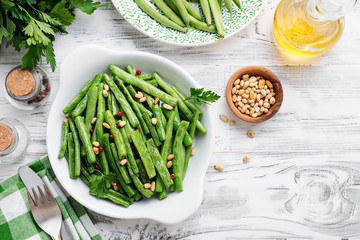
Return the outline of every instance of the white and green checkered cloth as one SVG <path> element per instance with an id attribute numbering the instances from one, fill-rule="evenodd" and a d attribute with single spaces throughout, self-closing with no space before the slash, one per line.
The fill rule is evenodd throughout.
<path id="1" fill-rule="evenodd" d="M 3 240 L 13 239 L 18 240 L 29 239 L 33 240 L 38 239 L 52 239 L 38 227 L 33 218 L 29 205 L 27 195 L 27 190 L 17 174 L 0 183 L 0 239 Z M 65 191 L 57 181 L 49 163 L 48 156 L 29 164 L 29 167 L 37 173 L 42 179 L 58 203 L 63 216 L 63 225 L 71 239 L 87 239 L 98 240 L 102 239 L 99 233 L 96 223 L 86 209 L 81 205 Z"/>

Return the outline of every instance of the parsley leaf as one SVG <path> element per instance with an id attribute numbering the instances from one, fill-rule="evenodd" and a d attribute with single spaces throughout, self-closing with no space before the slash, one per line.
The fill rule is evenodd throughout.
<path id="1" fill-rule="evenodd" d="M 75 8 L 79 8 L 82 12 L 89 14 L 92 14 L 97 8 L 105 6 L 108 6 L 108 4 L 103 4 L 103 5 L 99 2 L 92 2 L 92 0 L 71 0 L 70 2 L 71 6 Z"/>
<path id="2" fill-rule="evenodd" d="M 31 69 L 35 67 L 37 62 L 38 62 L 41 60 L 42 52 L 43 45 L 32 45 L 31 47 L 30 45 L 28 52 L 23 56 L 22 61 L 22 68 L 25 69 Z"/>
<path id="3" fill-rule="evenodd" d="M 112 182 L 116 182 L 116 176 L 114 173 L 110 173 L 106 175 L 105 175 L 101 172 L 97 170 L 97 172 L 100 174 L 92 174 L 90 178 L 90 184 L 91 182 L 90 188 L 90 192 L 91 192 L 95 193 L 98 198 L 100 198 L 104 196 L 108 193 L 108 189 L 107 185 Z"/>
<path id="4" fill-rule="evenodd" d="M 200 88 L 196 89 L 195 88 L 191 88 L 190 90 L 191 94 L 190 97 L 189 97 L 184 100 L 193 100 L 194 103 L 200 105 L 204 104 L 202 103 L 209 104 L 215 102 L 221 97 L 214 92 L 210 91 L 204 91 L 204 88 Z"/>
<path id="5" fill-rule="evenodd" d="M 54 54 L 53 44 L 51 43 L 47 45 L 46 52 L 45 56 L 46 58 L 47 63 L 50 64 L 52 70 L 54 73 L 54 71 L 56 67 L 55 52 Z"/>

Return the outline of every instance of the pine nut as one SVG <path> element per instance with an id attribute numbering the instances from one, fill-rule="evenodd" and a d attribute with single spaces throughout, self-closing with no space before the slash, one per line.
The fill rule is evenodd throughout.
<path id="1" fill-rule="evenodd" d="M 119 164 L 122 166 L 123 166 L 127 163 L 127 159 L 122 159 Z"/>
<path id="2" fill-rule="evenodd" d="M 244 103 L 248 103 L 248 100 L 246 99 L 242 99 L 243 104 Z"/>
<path id="3" fill-rule="evenodd" d="M 168 161 L 169 159 L 169 161 L 173 159 L 174 158 L 174 154 L 170 154 L 167 158 Z"/>
<path id="4" fill-rule="evenodd" d="M 266 91 L 267 90 L 263 89 L 262 88 L 261 93 L 264 98 L 267 94 L 266 95 Z"/>
<path id="5" fill-rule="evenodd" d="M 235 88 L 236 90 L 240 89 L 240 85 L 236 85 Z"/>
<path id="6" fill-rule="evenodd" d="M 92 144 L 94 145 L 92 146 L 99 147 L 100 143 L 96 141 L 95 140 Z"/>
<path id="7" fill-rule="evenodd" d="M 274 97 L 271 97 L 270 100 L 269 100 L 271 105 L 273 105 L 275 102 L 276 101 Z"/>
<path id="8" fill-rule="evenodd" d="M 244 93 L 240 96 L 243 98 L 248 99 L 249 97 L 250 96 L 245 93 Z"/>
<path id="9" fill-rule="evenodd" d="M 240 79 L 237 79 L 234 83 L 234 85 L 239 85 L 240 83 Z"/>
<path id="10" fill-rule="evenodd" d="M 270 104 L 266 102 L 265 104 L 264 102 L 264 107 L 268 109 L 270 108 Z"/>
<path id="11" fill-rule="evenodd" d="M 96 119 L 98 118 L 94 117 L 91 122 L 91 124 L 93 124 L 98 120 Z"/>
<path id="12" fill-rule="evenodd" d="M 111 126 L 108 124 L 104 122 L 102 125 L 104 126 L 102 127 L 105 127 L 107 129 L 111 129 Z"/>
<path id="13" fill-rule="evenodd" d="M 250 116 L 253 118 L 256 118 L 258 115 L 258 113 L 254 113 Z"/>
<path id="14" fill-rule="evenodd" d="M 108 91 L 104 90 L 103 89 L 103 93 L 102 91 L 104 97 L 107 98 L 108 96 Z"/>
<path id="15" fill-rule="evenodd" d="M 135 97 L 139 99 L 143 98 L 143 93 L 139 91 L 135 94 Z"/>
<path id="16" fill-rule="evenodd" d="M 249 75 L 247 74 L 245 75 L 244 75 L 241 77 L 245 80 L 249 79 Z"/>
<path id="17" fill-rule="evenodd" d="M 251 83 L 255 83 L 257 80 L 257 78 L 253 76 L 249 79 L 250 84 Z"/>
<path id="18" fill-rule="evenodd" d="M 156 97 L 154 101 L 154 104 L 158 104 L 159 100 L 160 100 L 159 97 Z"/>
<path id="19" fill-rule="evenodd" d="M 68 118 L 64 118 L 63 122 L 66 123 L 70 122 L 69 121 Z"/>
<path id="20" fill-rule="evenodd" d="M 258 107 L 257 108 L 256 106 L 255 111 L 257 114 L 260 110 L 260 108 Z"/>
<path id="21" fill-rule="evenodd" d="M 237 96 L 235 95 L 232 96 L 232 101 L 235 102 L 237 101 Z"/>
<path id="22" fill-rule="evenodd" d="M 260 80 L 259 83 L 259 89 L 263 89 L 265 85 L 265 81 L 264 80 Z"/>
<path id="23" fill-rule="evenodd" d="M 173 164 L 173 161 L 168 161 L 166 164 L 167 169 L 168 168 L 171 168 Z"/>
<path id="24" fill-rule="evenodd" d="M 271 89 L 273 88 L 273 84 L 268 80 L 265 81 L 267 82 L 265 82 L 267 86 Z"/>
<path id="25" fill-rule="evenodd" d="M 249 81 L 246 81 L 244 84 L 243 89 L 246 89 L 249 85 Z"/>
<path id="26" fill-rule="evenodd" d="M 246 154 L 243 158 L 243 162 L 245 163 L 249 161 L 250 159 L 251 158 L 247 155 Z"/>
<path id="27" fill-rule="evenodd" d="M 250 130 L 248 130 L 247 135 L 251 138 L 255 137 L 254 136 L 253 132 Z"/>
<path id="28" fill-rule="evenodd" d="M 230 126 L 237 124 L 235 123 L 237 122 L 233 120 L 232 119 L 229 123 Z"/>
<path id="29" fill-rule="evenodd" d="M 173 107 L 171 105 L 167 104 L 163 104 L 163 107 L 168 110 L 173 110 Z"/>
<path id="30" fill-rule="evenodd" d="M 219 165 L 214 165 L 214 167 L 216 170 L 223 171 L 223 166 Z"/>
<path id="31" fill-rule="evenodd" d="M 196 150 L 194 147 L 192 149 L 191 147 L 190 155 L 193 156 L 195 154 Z"/>
<path id="32" fill-rule="evenodd" d="M 125 126 L 127 122 L 125 121 L 122 121 L 118 122 L 118 124 L 119 127 L 124 127 Z"/>
<path id="33" fill-rule="evenodd" d="M 220 120 L 226 123 L 228 122 L 228 118 L 224 115 L 219 115 Z"/>
<path id="34" fill-rule="evenodd" d="M 143 187 L 147 189 L 151 188 L 151 184 L 150 183 L 146 183 L 142 186 L 145 186 Z"/>
<path id="35" fill-rule="evenodd" d="M 155 118 L 153 118 L 151 119 L 152 125 L 156 125 L 157 123 L 157 119 Z"/>
<path id="36" fill-rule="evenodd" d="M 104 84 L 104 90 L 109 91 L 109 86 L 106 84 Z"/>
<path id="37" fill-rule="evenodd" d="M 155 182 L 154 180 L 151 184 L 150 190 L 154 192 L 155 190 Z"/>
<path id="38" fill-rule="evenodd" d="M 65 115 L 66 118 L 70 117 L 70 114 L 69 113 Z"/>
<path id="39" fill-rule="evenodd" d="M 100 154 L 99 153 L 99 149 L 97 147 L 93 147 L 93 150 L 96 155 Z"/>
<path id="40" fill-rule="evenodd" d="M 113 186 L 113 190 L 115 191 L 119 191 L 119 188 L 117 184 L 116 184 L 114 185 Z"/>
<path id="41" fill-rule="evenodd" d="M 266 107 L 264 110 L 265 115 L 267 112 L 268 114 L 268 109 Z"/>
<path id="42" fill-rule="evenodd" d="M 139 99 L 139 102 L 142 103 L 146 101 L 147 99 L 147 97 L 143 97 Z"/>

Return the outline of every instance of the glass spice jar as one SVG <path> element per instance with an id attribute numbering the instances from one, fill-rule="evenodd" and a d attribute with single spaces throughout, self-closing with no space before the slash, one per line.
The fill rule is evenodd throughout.
<path id="1" fill-rule="evenodd" d="M 5 80 L 6 97 L 9 102 L 16 107 L 25 110 L 32 110 L 36 108 L 45 103 L 50 93 L 51 88 L 49 80 L 46 72 L 40 67 L 36 67 L 31 70 L 22 70 L 20 65 L 10 70 Z"/>
<path id="2" fill-rule="evenodd" d="M 11 163 L 17 160 L 24 155 L 26 151 L 30 141 L 30 135 L 28 131 L 24 125 L 19 121 L 15 119 L 11 118 L 1 118 L 0 121 L 0 163 L 6 164 Z"/>

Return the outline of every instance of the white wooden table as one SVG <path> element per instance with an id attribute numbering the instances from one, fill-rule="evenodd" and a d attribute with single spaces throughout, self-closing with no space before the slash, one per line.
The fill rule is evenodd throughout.
<path id="1" fill-rule="evenodd" d="M 151 52 L 167 58 L 182 66 L 187 71 L 202 85 L 222 95 L 222 99 L 213 106 L 216 127 L 214 153 L 207 171 L 203 201 L 201 206 L 187 221 L 174 225 L 165 225 L 147 220 L 117 220 L 94 214 L 105 239 L 324 239 L 354 239 L 360 236 L 360 213 L 358 207 L 360 200 L 360 32 L 360 5 L 347 17 L 346 27 L 343 37 L 336 47 L 323 56 L 301 63 L 290 60 L 280 54 L 274 43 L 272 35 L 272 17 L 278 1 L 269 1 L 260 16 L 242 32 L 231 38 L 211 46 L 191 48 L 181 48 L 160 43 L 139 33 L 120 16 L 112 6 L 101 9 L 90 16 L 80 13 L 72 26 L 68 28 L 69 34 L 57 36 L 55 43 L 56 56 L 58 64 L 74 49 L 84 44 L 97 44 L 123 51 L 133 50 Z M 224 114 L 236 120 L 227 107 L 224 96 L 224 90 L 228 79 L 235 70 L 248 65 L 260 65 L 270 68 L 281 79 L 285 93 L 283 106 L 274 118 L 262 124 L 247 124 L 238 120 L 234 127 L 219 121 L 218 114 Z M 18 111 L 7 102 L 1 90 L 0 95 L 0 117 L 11 116 L 19 119 L 26 125 L 31 134 L 31 143 L 25 156 L 20 162 L 0 167 L 0 182 L 16 172 L 18 167 L 46 154 L 46 124 L 49 110 L 57 89 L 59 78 L 59 68 L 49 75 L 53 86 L 51 98 L 45 106 L 30 112 Z M 3 46 L 0 52 L 0 77 L 2 86 L 8 70 L 20 63 L 22 55 Z M 224 165 L 224 172 L 214 171 L 213 164 Z M 243 155 L 250 155 L 251 159 L 248 163 L 242 164 Z M 246 134 L 251 128 L 256 136 L 251 140 Z M 46 71 L 51 72 L 48 66 L 44 65 Z"/>

